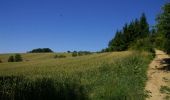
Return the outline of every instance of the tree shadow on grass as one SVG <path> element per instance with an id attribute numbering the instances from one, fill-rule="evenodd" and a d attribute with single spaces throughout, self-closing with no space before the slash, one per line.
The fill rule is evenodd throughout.
<path id="1" fill-rule="evenodd" d="M 80 83 L 74 82 L 56 82 L 52 79 L 48 78 L 40 78 L 36 80 L 32 81 L 34 80 L 25 79 L 24 77 L 12 76 L 7 76 L 3 77 L 0 77 L 0 100 L 87 100 L 87 94 L 86 94 L 84 86 L 83 87 Z"/>

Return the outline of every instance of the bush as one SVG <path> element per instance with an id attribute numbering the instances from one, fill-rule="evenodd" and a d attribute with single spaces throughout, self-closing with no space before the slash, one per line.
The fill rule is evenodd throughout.
<path id="1" fill-rule="evenodd" d="M 79 56 L 83 56 L 83 51 L 82 53 L 81 51 L 76 54 Z"/>
<path id="2" fill-rule="evenodd" d="M 153 45 L 152 44 L 150 40 L 150 38 L 143 38 L 145 39 L 140 39 L 135 42 L 131 45 L 130 44 L 130 49 L 135 50 L 143 51 L 147 51 L 153 53 L 154 51 Z"/>
<path id="3" fill-rule="evenodd" d="M 66 56 L 64 55 L 55 55 L 54 58 L 66 58 Z"/>
<path id="4" fill-rule="evenodd" d="M 20 54 L 16 54 L 15 57 L 15 62 L 21 62 L 22 60 L 22 58 Z"/>
<path id="5" fill-rule="evenodd" d="M 0 58 L 0 63 L 2 63 L 2 60 Z"/>
<path id="6" fill-rule="evenodd" d="M 80 51 L 76 54 L 79 56 L 88 55 L 93 54 L 89 51 Z"/>
<path id="7" fill-rule="evenodd" d="M 8 62 L 21 62 L 22 60 L 22 58 L 20 54 L 15 54 L 15 56 L 11 55 L 8 59 Z"/>
<path id="8" fill-rule="evenodd" d="M 14 62 L 14 56 L 10 56 L 8 59 L 8 62 Z"/>
<path id="9" fill-rule="evenodd" d="M 73 58 L 74 57 L 78 56 L 77 50 L 76 52 L 75 50 L 72 54 Z"/>
<path id="10" fill-rule="evenodd" d="M 170 54 L 170 40 L 166 39 L 164 45 L 164 49 L 166 52 L 166 53 Z"/>

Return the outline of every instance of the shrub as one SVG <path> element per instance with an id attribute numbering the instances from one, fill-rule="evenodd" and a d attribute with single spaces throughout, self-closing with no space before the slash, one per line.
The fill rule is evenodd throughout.
<path id="1" fill-rule="evenodd" d="M 93 54 L 89 51 L 80 51 L 76 54 L 78 54 L 78 56 L 88 55 Z"/>
<path id="2" fill-rule="evenodd" d="M 14 62 L 14 56 L 10 56 L 8 59 L 8 62 Z"/>
<path id="3" fill-rule="evenodd" d="M 166 51 L 166 53 L 170 54 L 170 40 L 166 39 L 164 45 L 164 51 Z"/>
<path id="4" fill-rule="evenodd" d="M 0 63 L 2 63 L 2 60 L 0 58 Z"/>
<path id="5" fill-rule="evenodd" d="M 20 54 L 16 54 L 15 57 L 15 62 L 21 62 L 22 60 L 22 58 Z"/>
<path id="6" fill-rule="evenodd" d="M 55 55 L 54 58 L 66 58 L 66 56 L 64 55 Z"/>
<path id="7" fill-rule="evenodd" d="M 54 58 L 58 58 L 58 55 L 55 55 Z"/>
<path id="8" fill-rule="evenodd" d="M 77 50 L 76 52 L 75 50 L 72 54 L 73 58 L 74 57 L 78 56 Z"/>
<path id="9" fill-rule="evenodd" d="M 83 52 L 79 51 L 81 52 L 78 52 L 78 56 L 83 56 Z"/>
<path id="10" fill-rule="evenodd" d="M 130 44 L 130 49 L 135 50 L 143 51 L 147 51 L 153 53 L 154 53 L 153 45 L 152 44 L 150 40 L 150 38 L 143 38 L 145 39 L 140 39 L 135 42 L 131 45 Z"/>

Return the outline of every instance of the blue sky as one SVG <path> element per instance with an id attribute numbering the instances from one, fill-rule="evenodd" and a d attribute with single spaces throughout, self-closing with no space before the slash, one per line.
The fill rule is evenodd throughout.
<path id="1" fill-rule="evenodd" d="M 0 0 L 0 53 L 19 52 L 25 52 L 31 50 L 35 48 L 42 48 L 47 47 L 57 52 L 63 52 L 69 50 L 82 50 L 97 51 L 103 48 L 107 47 L 108 41 L 114 36 L 116 29 L 121 29 L 126 22 L 129 22 L 134 19 L 139 17 L 144 12 L 148 19 L 150 25 L 155 25 L 155 17 L 160 11 L 161 6 L 165 3 L 166 0 Z"/>

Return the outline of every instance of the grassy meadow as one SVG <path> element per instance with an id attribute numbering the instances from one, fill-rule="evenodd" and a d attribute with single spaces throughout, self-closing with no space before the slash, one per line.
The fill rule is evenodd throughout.
<path id="1" fill-rule="evenodd" d="M 53 58 L 57 53 L 35 53 L 21 54 L 24 62 L 8 62 L 8 57 L 13 54 L 1 54 L 0 57 L 3 63 L 0 63 L 0 100 L 62 100 L 144 100 L 146 95 L 144 91 L 145 81 L 147 80 L 146 76 L 146 72 L 148 65 L 153 57 L 151 53 L 146 52 L 124 51 L 125 52 L 120 52 L 98 53 L 100 54 L 95 53 L 90 55 L 74 57 L 71 56 L 71 53 L 63 53 L 67 58 Z"/>

